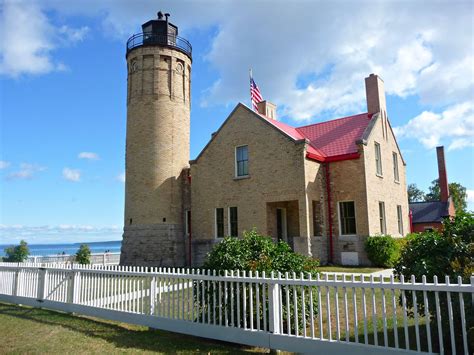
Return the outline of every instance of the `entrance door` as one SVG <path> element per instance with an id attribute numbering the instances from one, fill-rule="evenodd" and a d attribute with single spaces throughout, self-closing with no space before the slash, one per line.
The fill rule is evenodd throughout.
<path id="1" fill-rule="evenodd" d="M 279 241 L 282 240 L 287 241 L 287 226 L 286 209 L 282 208 L 278 208 L 276 209 L 277 217 L 277 237 Z"/>

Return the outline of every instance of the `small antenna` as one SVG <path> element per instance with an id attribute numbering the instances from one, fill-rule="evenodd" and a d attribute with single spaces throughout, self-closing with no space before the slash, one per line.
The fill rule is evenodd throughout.
<path id="1" fill-rule="evenodd" d="M 165 15 L 164 15 L 166 19 L 167 22 L 169 20 L 167 19 L 171 16 L 170 15 L 169 13 L 165 13 Z"/>

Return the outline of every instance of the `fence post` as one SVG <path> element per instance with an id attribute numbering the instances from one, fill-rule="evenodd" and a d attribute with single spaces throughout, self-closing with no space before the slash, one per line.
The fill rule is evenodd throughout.
<path id="1" fill-rule="evenodd" d="M 156 298 L 157 293 L 156 286 L 156 276 L 153 276 L 151 279 L 150 290 L 150 315 L 155 315 Z M 152 272 L 154 272 L 155 271 L 153 267 Z"/>
<path id="2" fill-rule="evenodd" d="M 471 285 L 471 289 L 474 288 L 474 276 L 471 276 L 470 279 Z M 474 291 L 472 294 L 471 292 L 472 302 L 472 306 L 474 306 Z"/>
<path id="3" fill-rule="evenodd" d="M 19 278 L 20 269 L 18 269 L 14 272 L 13 279 L 13 290 L 12 295 L 14 296 L 18 296 Z"/>
<path id="4" fill-rule="evenodd" d="M 46 269 L 43 267 L 42 267 L 38 269 L 39 271 L 39 276 L 38 274 L 39 279 L 38 280 L 37 297 L 37 301 L 39 302 L 43 302 L 44 300 L 45 293 L 46 273 Z"/>
<path id="5" fill-rule="evenodd" d="M 280 334 L 281 330 L 280 329 L 280 320 L 281 314 L 280 303 L 280 284 L 277 282 L 273 283 L 273 281 L 270 285 L 269 298 L 269 326 L 270 332 L 276 334 Z M 271 274 L 271 279 L 275 281 L 274 274 L 273 270 Z"/>
<path id="6" fill-rule="evenodd" d="M 72 264 L 71 269 L 71 270 L 68 281 L 68 292 L 67 303 L 75 303 L 76 285 L 76 271 L 72 268 L 74 267 Z"/>

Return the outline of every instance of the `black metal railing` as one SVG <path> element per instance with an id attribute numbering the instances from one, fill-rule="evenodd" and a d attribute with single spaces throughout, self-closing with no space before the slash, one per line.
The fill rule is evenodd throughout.
<path id="1" fill-rule="evenodd" d="M 145 32 L 143 33 L 135 34 L 128 39 L 127 44 L 127 54 L 134 48 L 141 46 L 156 45 L 166 46 L 171 47 L 177 49 L 181 51 L 185 54 L 192 58 L 192 47 L 190 43 L 185 39 L 181 37 L 174 35 L 170 34 L 166 35 L 160 34 L 161 35 Z"/>

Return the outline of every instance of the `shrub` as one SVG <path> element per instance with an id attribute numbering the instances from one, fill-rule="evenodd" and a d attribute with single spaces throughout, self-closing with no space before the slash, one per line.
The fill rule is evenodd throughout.
<path id="1" fill-rule="evenodd" d="M 368 237 L 365 243 L 365 248 L 368 257 L 371 262 L 375 265 L 381 267 L 393 267 L 395 263 L 399 257 L 400 253 L 400 246 L 401 242 L 397 242 L 396 239 L 388 235 L 383 235 L 377 236 Z"/>
<path id="2" fill-rule="evenodd" d="M 303 255 L 293 252 L 290 246 L 285 241 L 274 242 L 271 237 L 260 235 L 254 230 L 248 232 L 244 232 L 243 238 L 226 237 L 221 242 L 214 246 L 213 250 L 209 253 L 203 266 L 205 269 L 220 270 L 226 270 L 257 271 L 261 272 L 265 271 L 267 275 L 270 275 L 271 271 L 284 273 L 287 272 L 294 272 L 299 275 L 301 273 L 311 273 L 315 276 L 319 265 L 318 261 Z"/>
<path id="3" fill-rule="evenodd" d="M 452 283 L 456 283 L 459 276 L 466 283 L 470 283 L 470 277 L 474 270 L 474 217 L 473 213 L 458 212 L 453 220 L 447 219 L 443 222 L 443 231 L 425 232 L 408 238 L 406 247 L 402 250 L 400 258 L 395 266 L 395 272 L 399 277 L 403 275 L 408 280 L 413 274 L 417 281 L 421 281 L 424 274 L 428 282 L 433 282 L 435 274 L 439 277 L 438 283 L 444 283 L 445 276 L 449 276 Z M 450 345 L 449 336 L 449 320 L 447 295 L 440 291 L 439 298 L 443 331 L 444 335 L 448 337 L 445 343 Z M 464 303 L 466 307 L 466 318 L 467 329 L 474 326 L 474 312 L 469 293 L 464 293 Z M 453 316 L 456 329 L 459 329 L 460 313 L 459 297 L 451 297 Z M 436 315 L 435 302 L 435 295 L 431 291 L 428 295 L 428 310 L 432 317 Z M 418 314 L 423 315 L 425 311 L 422 292 L 416 292 Z M 407 291 L 407 307 L 413 307 L 412 293 Z M 456 336 L 456 342 L 462 343 L 462 336 L 457 331 Z"/>
<path id="4" fill-rule="evenodd" d="M 76 251 L 75 259 L 77 263 L 82 264 L 90 264 L 91 252 L 91 251 L 88 245 L 86 244 L 81 244 L 77 252 Z"/>
<path id="5" fill-rule="evenodd" d="M 258 234 L 254 229 L 250 232 L 244 232 L 243 238 L 226 237 L 223 241 L 216 245 L 208 255 L 203 267 L 209 270 L 215 270 L 222 276 L 225 270 L 239 270 L 242 276 L 242 271 L 254 273 L 259 272 L 260 277 L 264 271 L 269 278 L 272 272 L 281 272 L 283 279 L 288 271 L 290 279 L 295 272 L 298 279 L 302 273 L 316 277 L 317 273 L 318 261 L 306 256 L 293 252 L 286 242 L 280 241 L 276 243 L 269 237 Z M 259 305 L 257 308 L 256 295 L 256 287 L 258 287 L 261 296 L 265 291 L 269 295 L 269 287 L 264 291 L 265 284 L 237 283 L 233 286 L 230 282 L 223 286 L 222 291 L 214 282 L 196 281 L 194 287 L 200 291 L 193 292 L 199 305 L 200 301 L 197 297 L 198 293 L 211 298 L 222 295 L 221 300 L 213 303 L 214 307 L 209 308 L 207 304 L 201 305 L 201 314 L 197 316 L 210 320 L 217 314 L 224 314 L 225 309 L 230 313 L 237 314 L 236 301 L 233 309 L 228 300 L 240 298 L 241 302 L 250 302 L 251 287 L 253 293 L 252 297 L 254 308 L 252 317 L 260 319 L 261 328 L 265 317 L 268 324 L 269 308 L 268 302 L 264 304 L 260 295 Z M 293 293 L 297 288 L 298 296 L 297 305 L 299 314 L 299 323 L 302 324 L 301 309 L 302 309 L 301 288 L 288 287 L 290 305 L 289 310 L 286 305 L 286 286 L 283 286 L 281 294 L 283 298 L 282 303 L 283 318 L 288 320 L 288 312 L 294 315 Z M 310 308 L 309 295 L 311 291 L 311 287 L 305 287 L 305 307 L 307 322 L 310 318 Z M 317 297 L 313 297 L 313 310 L 317 310 Z M 249 324 L 251 314 L 247 311 L 245 321 Z M 241 310 L 241 327 L 245 318 Z M 288 325 L 285 321 L 283 326 L 286 332 Z M 291 330 L 295 330 L 295 325 L 292 321 Z M 245 289 L 246 299 L 242 299 Z M 228 293 L 227 302 L 224 295 Z"/>
<path id="6" fill-rule="evenodd" d="M 21 240 L 20 244 L 16 246 L 13 246 L 9 247 L 4 250 L 6 255 L 3 259 L 8 262 L 22 262 L 26 261 L 30 253 L 27 243 L 23 240 Z"/>

